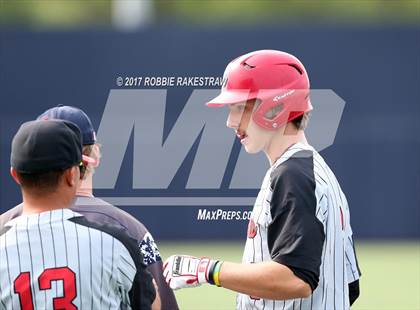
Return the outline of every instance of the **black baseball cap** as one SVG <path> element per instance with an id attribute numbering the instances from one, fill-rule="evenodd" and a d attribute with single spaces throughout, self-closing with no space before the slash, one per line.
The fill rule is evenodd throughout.
<path id="1" fill-rule="evenodd" d="M 11 166 L 21 173 L 40 173 L 58 170 L 64 170 L 73 166 L 80 165 L 83 159 L 82 150 L 82 135 L 80 130 L 74 123 L 61 120 L 52 120 L 40 121 L 30 121 L 22 124 L 18 131 L 13 138 L 11 150 Z"/>
<path id="2" fill-rule="evenodd" d="M 78 108 L 71 106 L 57 105 L 59 106 L 49 109 L 36 118 L 40 120 L 59 119 L 69 121 L 77 125 L 82 133 L 82 145 L 93 145 L 96 141 L 96 134 L 91 121 L 85 112 Z"/>

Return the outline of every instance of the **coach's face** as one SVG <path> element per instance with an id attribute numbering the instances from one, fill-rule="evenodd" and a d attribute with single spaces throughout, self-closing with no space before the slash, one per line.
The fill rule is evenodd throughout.
<path id="1" fill-rule="evenodd" d="M 227 121 L 227 126 L 235 131 L 236 135 L 247 152 L 252 154 L 257 153 L 267 148 L 273 136 L 273 132 L 265 130 L 256 124 L 252 119 L 252 115 L 244 116 L 245 110 L 245 103 L 240 103 L 229 105 L 229 113 Z"/>

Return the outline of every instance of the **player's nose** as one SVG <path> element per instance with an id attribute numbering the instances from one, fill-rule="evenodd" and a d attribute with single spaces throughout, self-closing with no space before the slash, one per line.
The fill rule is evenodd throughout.
<path id="1" fill-rule="evenodd" d="M 235 130 L 239 128 L 240 117 L 236 115 L 231 111 L 228 116 L 226 123 L 226 125 L 228 128 L 235 129 Z"/>

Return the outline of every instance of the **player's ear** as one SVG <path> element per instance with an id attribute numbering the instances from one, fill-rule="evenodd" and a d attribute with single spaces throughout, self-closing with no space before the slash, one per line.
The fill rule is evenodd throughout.
<path id="1" fill-rule="evenodd" d="M 78 166 L 74 166 L 64 171 L 64 176 L 66 184 L 70 187 L 73 187 L 77 185 L 77 180 L 79 177 L 79 170 Z"/>
<path id="2" fill-rule="evenodd" d="M 21 185 L 21 183 L 18 177 L 18 174 L 16 170 L 12 167 L 10 169 L 10 173 L 12 177 L 17 184 Z"/>
<path id="3" fill-rule="evenodd" d="M 96 163 L 92 164 L 94 168 L 96 168 L 98 167 L 100 163 L 101 153 L 101 145 L 97 143 L 96 142 L 93 146 L 93 151 L 95 162 Z"/>

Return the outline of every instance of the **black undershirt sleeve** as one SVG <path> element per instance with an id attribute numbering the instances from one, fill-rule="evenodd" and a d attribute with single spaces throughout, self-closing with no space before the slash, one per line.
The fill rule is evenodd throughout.
<path id="1" fill-rule="evenodd" d="M 351 305 L 356 301 L 360 294 L 360 291 L 359 280 L 357 280 L 349 284 L 349 297 L 350 305 Z"/>
<path id="2" fill-rule="evenodd" d="M 273 195 L 271 201 L 271 211 L 272 221 L 268 228 L 268 245 L 272 260 L 284 265 L 291 269 L 295 275 L 310 285 L 312 291 L 318 286 L 323 245 L 325 238 L 323 226 L 315 215 L 317 203 L 315 193 L 315 182 L 313 170 L 313 160 L 311 154 L 297 154 L 301 156 L 295 158 L 291 158 L 277 167 L 273 172 L 271 176 L 271 187 L 273 191 Z"/>
<path id="3" fill-rule="evenodd" d="M 292 271 L 295 275 L 310 285 L 310 286 L 313 292 L 314 291 L 318 285 L 319 279 L 319 274 L 317 274 L 314 272 L 301 268 L 290 266 L 288 266 Z"/>

